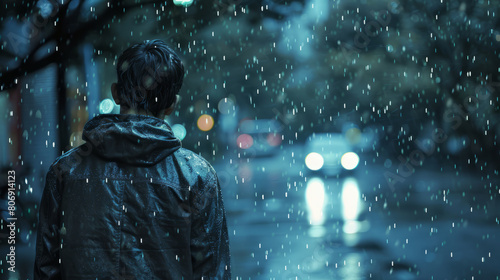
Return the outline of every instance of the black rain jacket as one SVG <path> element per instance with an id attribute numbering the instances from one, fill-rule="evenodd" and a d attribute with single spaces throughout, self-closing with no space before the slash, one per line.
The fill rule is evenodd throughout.
<path id="1" fill-rule="evenodd" d="M 216 173 L 210 164 L 200 156 L 184 148 L 165 121 L 151 116 L 118 114 L 102 114 L 88 121 L 84 127 L 83 138 L 86 143 L 65 153 L 52 164 L 47 175 L 39 212 L 34 279 L 205 279 L 230 279 L 230 259 L 227 227 L 221 191 Z"/>

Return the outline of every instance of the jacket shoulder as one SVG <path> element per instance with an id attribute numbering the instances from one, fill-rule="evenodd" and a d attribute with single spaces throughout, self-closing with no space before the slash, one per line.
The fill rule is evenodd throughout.
<path id="1" fill-rule="evenodd" d="M 174 155 L 181 166 L 184 166 L 198 173 L 203 177 L 208 177 L 209 180 L 214 180 L 216 176 L 216 172 L 212 165 L 204 158 L 190 150 L 184 148 L 180 148 L 174 152 Z"/>
<path id="2" fill-rule="evenodd" d="M 85 157 L 89 156 L 89 152 L 82 148 L 85 144 L 72 148 L 63 154 L 57 157 L 50 167 L 60 178 L 64 175 L 70 173 L 83 161 Z"/>

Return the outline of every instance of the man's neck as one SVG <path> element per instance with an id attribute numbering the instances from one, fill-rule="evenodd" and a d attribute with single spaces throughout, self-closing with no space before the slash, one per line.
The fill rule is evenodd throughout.
<path id="1" fill-rule="evenodd" d="M 138 110 L 131 108 L 126 108 L 121 106 L 120 109 L 120 114 L 128 114 L 143 115 L 156 117 L 162 119 L 164 119 L 165 115 L 163 114 L 161 114 L 157 116 L 155 116 L 150 112 L 143 110 Z"/>

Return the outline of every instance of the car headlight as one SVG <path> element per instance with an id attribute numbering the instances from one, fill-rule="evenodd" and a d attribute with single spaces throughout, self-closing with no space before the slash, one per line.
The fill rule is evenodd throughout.
<path id="1" fill-rule="evenodd" d="M 322 156 L 318 153 L 314 152 L 311 152 L 306 156 L 305 161 L 306 166 L 311 170 L 316 171 L 322 168 L 324 164 L 324 160 Z"/>
<path id="2" fill-rule="evenodd" d="M 356 168 L 359 163 L 359 157 L 356 153 L 352 152 L 346 152 L 341 158 L 341 165 L 347 170 L 352 170 Z"/>

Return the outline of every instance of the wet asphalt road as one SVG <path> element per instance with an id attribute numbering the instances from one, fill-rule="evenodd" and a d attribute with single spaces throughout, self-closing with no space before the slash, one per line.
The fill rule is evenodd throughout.
<path id="1" fill-rule="evenodd" d="M 360 165 L 354 172 L 331 177 L 326 177 L 320 173 L 307 172 L 301 151 L 296 148 L 280 151 L 274 157 L 248 158 L 233 156 L 214 165 L 221 182 L 228 218 L 234 279 L 500 279 L 500 205 L 498 201 L 499 183 L 485 178 L 479 174 L 462 174 L 437 172 L 428 166 L 424 166 L 403 181 L 391 187 L 384 176 L 389 169 L 379 166 L 365 164 L 364 160 L 373 155 L 361 155 Z"/>

